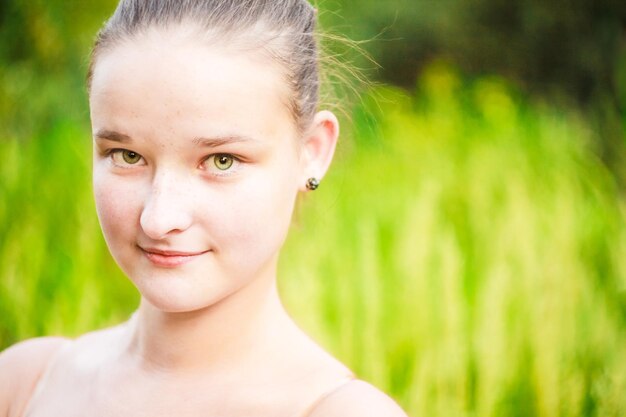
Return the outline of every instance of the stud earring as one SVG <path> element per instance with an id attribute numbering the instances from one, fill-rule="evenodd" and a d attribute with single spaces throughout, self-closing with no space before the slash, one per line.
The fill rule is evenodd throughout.
<path id="1" fill-rule="evenodd" d="M 319 186 L 319 180 L 314 177 L 312 177 L 308 179 L 306 183 L 306 187 L 307 189 L 312 191 L 317 189 Z"/>

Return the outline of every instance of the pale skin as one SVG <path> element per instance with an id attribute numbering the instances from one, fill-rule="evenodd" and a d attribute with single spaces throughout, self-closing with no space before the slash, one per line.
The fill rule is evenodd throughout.
<path id="1" fill-rule="evenodd" d="M 318 346 L 295 325 L 282 306 L 276 287 L 277 257 L 288 230 L 296 195 L 305 191 L 307 177 L 323 177 L 331 161 L 339 132 L 337 118 L 327 110 L 317 113 L 306 131 L 300 133 L 285 103 L 288 93 L 279 67 L 260 54 L 224 50 L 196 41 L 183 31 L 154 31 L 103 53 L 97 60 L 90 97 L 94 150 L 93 164 L 94 192 L 99 220 L 112 255 L 141 293 L 140 307 L 130 320 L 120 326 L 88 334 L 72 341 L 61 338 L 42 338 L 22 342 L 0 354 L 0 417 L 89 416 L 266 416 L 270 417 L 397 416 L 406 416 L 390 398 L 363 380 L 349 382 L 306 411 L 320 396 L 342 383 L 352 372 Z"/>

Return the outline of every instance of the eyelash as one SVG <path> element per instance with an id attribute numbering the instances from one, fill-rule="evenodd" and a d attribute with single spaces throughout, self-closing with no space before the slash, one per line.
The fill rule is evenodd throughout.
<path id="1" fill-rule="evenodd" d="M 134 166 L 141 166 L 145 165 L 145 159 L 138 153 L 127 149 L 115 148 L 105 152 L 105 156 L 109 158 L 114 165 L 123 169 L 130 169 Z M 213 176 L 222 177 L 226 177 L 234 174 L 238 168 L 239 164 L 243 162 L 242 158 L 230 153 L 215 153 L 209 155 L 202 159 L 201 166 L 205 166 L 206 163 L 219 157 L 227 157 L 232 159 L 232 164 L 227 169 L 221 170 L 214 164 L 214 170 L 212 173 Z M 118 162 L 115 160 L 116 154 L 123 158 L 123 152 L 133 153 L 140 158 L 137 162 L 144 160 L 144 164 L 133 164 L 126 162 Z"/>

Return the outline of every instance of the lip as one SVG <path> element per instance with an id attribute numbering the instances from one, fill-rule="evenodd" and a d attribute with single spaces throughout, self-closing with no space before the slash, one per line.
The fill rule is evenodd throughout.
<path id="1" fill-rule="evenodd" d="M 139 247 L 148 260 L 156 266 L 165 267 L 176 267 L 192 261 L 211 250 L 201 251 L 178 251 L 155 248 L 144 248 L 140 246 Z"/>

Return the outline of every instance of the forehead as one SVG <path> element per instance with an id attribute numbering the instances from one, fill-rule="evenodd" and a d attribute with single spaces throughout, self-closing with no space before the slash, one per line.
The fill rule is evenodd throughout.
<path id="1" fill-rule="evenodd" d="M 223 46 L 212 46 L 187 36 L 153 31 L 104 51 L 96 60 L 91 86 L 90 104 L 93 128 L 121 129 L 131 134 L 151 136 L 155 130 L 175 135 L 198 136 L 226 131 L 256 137 L 260 136 L 293 135 L 296 129 L 287 107 L 288 87 L 278 66 L 260 53 L 231 50 Z"/>

